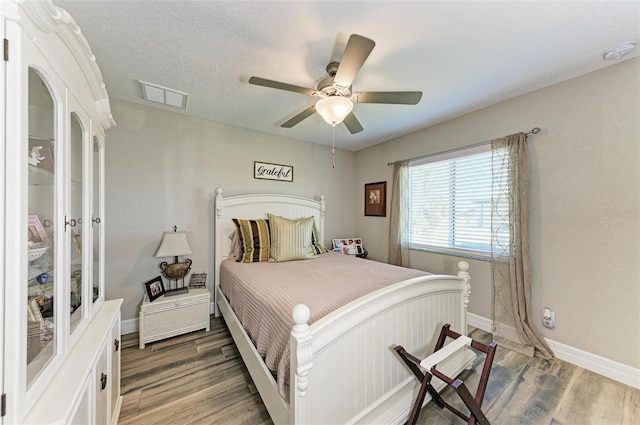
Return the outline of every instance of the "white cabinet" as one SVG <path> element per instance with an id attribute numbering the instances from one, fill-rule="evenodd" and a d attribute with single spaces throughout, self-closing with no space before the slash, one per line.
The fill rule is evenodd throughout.
<path id="1" fill-rule="evenodd" d="M 108 98 L 98 67 L 87 43 L 72 17 L 49 1 L 2 0 L 0 4 L 0 29 L 4 36 L 4 60 L 0 72 L 2 102 L 0 108 L 0 125 L 3 142 L 0 157 L 5 171 L 0 178 L 0 201 L 3 205 L 1 250 L 5 260 L 0 269 L 1 284 L 0 303 L 3 307 L 1 348 L 0 389 L 3 395 L 2 424 L 19 423 L 30 417 L 42 417 L 41 423 L 53 421 L 54 416 L 37 416 L 46 406 L 47 396 L 56 382 L 62 382 L 63 392 L 73 397 L 59 397 L 55 411 L 64 411 L 64 421 L 83 421 L 88 415 L 95 417 L 98 394 L 94 386 L 98 365 L 111 372 L 116 362 L 111 352 L 113 333 L 119 338 L 119 301 L 104 302 L 104 145 L 106 129 L 113 125 Z M 109 395 L 104 401 L 105 423 L 110 423 L 115 405 L 111 396 L 120 390 L 109 385 L 105 392 Z M 77 365 L 70 361 L 81 350 L 84 359 L 91 359 L 85 371 L 63 374 Z M 119 383 L 119 365 L 116 374 Z"/>
<path id="2" fill-rule="evenodd" d="M 144 295 L 139 314 L 139 348 L 143 350 L 147 343 L 179 335 L 201 329 L 210 330 L 210 301 L 211 295 L 207 288 L 191 289 L 187 293 L 178 295 L 164 296 L 150 302 L 148 296 Z"/>
<path id="3" fill-rule="evenodd" d="M 109 376 L 109 387 L 110 392 L 109 396 L 110 404 L 107 408 L 108 416 L 110 413 L 110 419 L 107 423 L 117 424 L 122 400 L 120 389 L 121 377 L 121 329 L 120 318 L 115 322 L 113 323 L 110 335 L 110 351 L 111 349 Z"/>
<path id="4" fill-rule="evenodd" d="M 92 405 L 91 400 L 92 394 L 91 390 L 93 381 L 93 376 L 90 374 L 80 388 L 80 394 L 72 410 L 68 424 L 73 425 L 86 425 L 92 423 Z"/>
<path id="5" fill-rule="evenodd" d="M 51 423 L 60 424 L 77 423 L 86 424 L 109 424 L 117 422 L 122 398 L 120 394 L 119 378 L 120 374 L 120 308 L 122 300 L 110 300 L 105 302 L 92 320 L 88 331 L 84 332 L 61 366 L 40 395 L 38 401 L 20 423 L 38 425 Z M 84 421 L 88 416 L 90 421 Z M 118 385 L 111 385 L 115 381 Z"/>
<path id="6" fill-rule="evenodd" d="M 108 347 L 104 346 L 100 352 L 100 354 L 94 368 L 94 380 L 95 402 L 95 408 L 96 412 L 95 419 L 92 423 L 96 425 L 105 425 L 110 422 L 110 418 L 108 418 L 109 392 L 109 382 L 111 377 L 109 369 L 108 356 Z"/>

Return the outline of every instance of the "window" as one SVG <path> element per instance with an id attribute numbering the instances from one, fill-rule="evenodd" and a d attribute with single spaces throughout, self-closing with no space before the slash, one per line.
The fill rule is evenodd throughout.
<path id="1" fill-rule="evenodd" d="M 411 161 L 408 168 L 409 204 L 409 246 L 413 248 L 447 252 L 466 253 L 484 256 L 491 253 L 492 229 L 492 197 L 496 202 L 494 213 L 501 217 L 500 224 L 494 219 L 494 241 L 505 247 L 509 246 L 508 196 L 499 196 L 508 186 L 508 174 L 505 170 L 504 164 L 508 172 L 508 158 L 506 150 L 497 151 L 492 154 L 490 143 L 482 146 Z M 492 163 L 501 165 L 493 173 Z"/>

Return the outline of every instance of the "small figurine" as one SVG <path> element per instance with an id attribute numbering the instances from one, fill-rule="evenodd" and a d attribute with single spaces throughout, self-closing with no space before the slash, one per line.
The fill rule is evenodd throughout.
<path id="1" fill-rule="evenodd" d="M 32 165 L 37 166 L 41 161 L 45 159 L 45 156 L 40 153 L 40 150 L 44 147 L 40 146 L 33 146 L 29 152 L 28 163 Z"/>

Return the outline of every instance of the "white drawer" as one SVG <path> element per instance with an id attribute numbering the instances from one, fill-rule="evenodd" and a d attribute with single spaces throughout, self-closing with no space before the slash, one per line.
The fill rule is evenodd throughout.
<path id="1" fill-rule="evenodd" d="M 199 295 L 192 297 L 172 300 L 171 298 L 164 300 L 159 304 L 157 300 L 151 303 L 143 304 L 141 308 L 146 314 L 150 314 L 158 312 L 183 308 L 198 304 L 209 303 L 210 297 L 206 295 Z"/>
<path id="2" fill-rule="evenodd" d="M 209 313 L 210 305 L 210 293 L 205 289 L 193 289 L 188 293 L 175 296 L 161 298 L 149 303 L 146 296 L 140 309 L 139 324 L 139 348 L 143 349 L 146 343 L 171 337 L 201 329 L 209 330 L 210 317 Z"/>

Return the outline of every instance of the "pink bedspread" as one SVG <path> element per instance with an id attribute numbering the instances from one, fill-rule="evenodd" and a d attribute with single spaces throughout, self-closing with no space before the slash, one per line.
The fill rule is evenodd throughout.
<path id="1" fill-rule="evenodd" d="M 290 334 L 293 323 L 291 315 L 294 305 L 305 303 L 311 310 L 310 324 L 329 313 L 368 293 L 397 282 L 430 273 L 395 266 L 331 252 L 314 259 L 279 263 L 239 263 L 232 259 L 226 260 L 221 264 L 220 287 L 268 367 L 276 377 L 281 395 L 288 401 L 289 388 Z"/>

